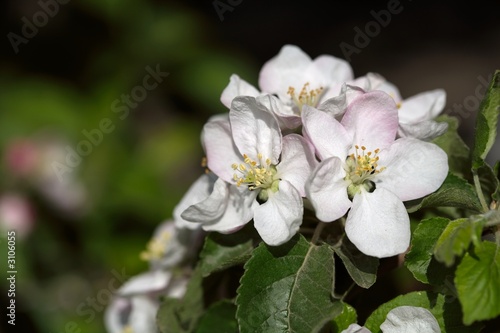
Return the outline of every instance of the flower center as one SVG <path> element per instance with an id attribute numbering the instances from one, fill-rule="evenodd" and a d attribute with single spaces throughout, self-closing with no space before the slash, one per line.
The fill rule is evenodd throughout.
<path id="1" fill-rule="evenodd" d="M 347 189 L 349 197 L 352 199 L 356 193 L 358 193 L 362 188 L 367 191 L 371 192 L 375 189 L 375 185 L 370 178 L 386 169 L 386 167 L 379 167 L 378 164 L 379 156 L 377 156 L 381 149 L 375 149 L 373 152 L 367 151 L 365 146 L 361 146 L 355 145 L 355 153 L 350 155 L 347 157 L 345 167 L 346 175 L 345 179 L 351 182 Z"/>
<path id="2" fill-rule="evenodd" d="M 171 237 L 171 234 L 167 231 L 163 231 L 159 236 L 155 237 L 149 241 L 147 245 L 145 250 L 140 253 L 140 259 L 144 261 L 148 261 L 161 259 L 165 253 L 167 243 Z"/>
<path id="3" fill-rule="evenodd" d="M 315 89 L 310 89 L 310 83 L 308 82 L 303 85 L 303 86 L 299 94 L 297 95 L 294 87 L 289 87 L 287 94 L 289 94 L 292 100 L 301 112 L 303 105 L 307 105 L 315 107 L 318 103 L 320 97 L 323 92 L 324 88 L 322 87 Z"/>
<path id="4" fill-rule="evenodd" d="M 265 201 L 268 197 L 267 189 L 274 192 L 278 191 L 279 182 L 279 178 L 276 177 L 277 171 L 275 166 L 271 164 L 271 160 L 268 158 L 264 159 L 262 154 L 258 153 L 258 161 L 253 160 L 245 154 L 243 155 L 244 163 L 238 164 L 236 163 L 232 164 L 232 168 L 237 172 L 233 176 L 237 186 L 246 185 L 251 191 L 259 189 L 264 190 L 259 193 L 259 199 Z"/>

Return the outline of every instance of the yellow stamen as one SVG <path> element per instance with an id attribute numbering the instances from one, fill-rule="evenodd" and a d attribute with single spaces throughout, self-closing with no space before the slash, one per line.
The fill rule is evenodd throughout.
<path id="1" fill-rule="evenodd" d="M 294 86 L 289 88 L 287 93 L 295 104 L 296 104 L 301 112 L 303 105 L 316 106 L 323 92 L 324 88 L 320 87 L 316 89 L 309 89 L 310 83 L 306 82 L 303 86 L 299 94 L 296 95 Z"/>
<path id="2" fill-rule="evenodd" d="M 155 237 L 148 242 L 146 246 L 146 250 L 142 251 L 140 254 L 140 259 L 145 261 L 156 260 L 160 259 L 165 253 L 166 245 L 170 239 L 171 235 L 168 231 L 163 231 L 159 236 Z"/>

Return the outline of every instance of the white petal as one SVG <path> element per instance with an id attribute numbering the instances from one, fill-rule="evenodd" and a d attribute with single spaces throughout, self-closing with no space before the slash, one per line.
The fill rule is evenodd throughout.
<path id="1" fill-rule="evenodd" d="M 235 144 L 241 154 L 246 154 L 255 161 L 259 161 L 257 154 L 262 154 L 264 159 L 270 158 L 273 164 L 277 164 L 279 156 L 281 152 L 281 132 L 277 120 L 273 114 L 253 97 L 237 97 L 233 100 L 230 112 L 230 120 L 232 133 Z"/>
<path id="2" fill-rule="evenodd" d="M 159 307 L 157 303 L 148 298 L 144 296 L 136 296 L 131 299 L 132 305 L 132 310 L 129 316 L 128 322 L 133 332 L 152 333 L 157 333 L 156 318 L 156 314 Z"/>
<path id="3" fill-rule="evenodd" d="M 228 188 L 229 184 L 219 178 L 215 183 L 211 194 L 202 201 L 188 207 L 181 215 L 182 219 L 192 222 L 201 222 L 201 223 L 215 220 L 222 216 L 226 208 L 229 193 Z"/>
<path id="4" fill-rule="evenodd" d="M 353 79 L 353 72 L 349 63 L 345 60 L 328 55 L 320 55 L 313 61 L 313 65 L 316 73 L 314 77 L 318 77 L 318 84 L 322 85 L 324 89 L 325 89 L 321 98 L 323 100 L 334 97 L 338 94 L 343 83 Z"/>
<path id="5" fill-rule="evenodd" d="M 206 199 L 210 194 L 212 192 L 216 177 L 212 175 L 207 174 L 203 174 L 191 185 L 178 204 L 174 207 L 173 214 L 176 226 L 179 228 L 184 228 L 195 229 L 199 228 L 199 225 L 185 220 L 181 217 L 182 212 L 187 208 L 192 205 L 202 201 Z"/>
<path id="6" fill-rule="evenodd" d="M 302 222 L 303 208 L 303 204 L 302 199 L 299 193 L 289 182 L 282 180 L 279 185 L 279 190 L 274 193 L 270 193 L 267 201 L 263 204 L 255 208 L 254 213 L 254 224 L 256 229 L 263 240 L 266 244 L 274 246 L 280 245 L 291 239 L 297 232 Z"/>
<path id="7" fill-rule="evenodd" d="M 305 191 L 304 187 L 306 182 L 317 163 L 313 151 L 313 147 L 302 137 L 296 134 L 291 134 L 283 137 L 283 149 L 280 162 L 277 167 L 278 175 L 280 179 L 289 181 L 299 192 L 301 196 L 305 196 Z"/>
<path id="8" fill-rule="evenodd" d="M 443 134 L 447 131 L 448 125 L 446 122 L 438 122 L 431 120 L 425 120 L 427 121 L 416 122 L 418 123 L 406 124 L 400 123 L 398 131 L 398 135 L 401 137 L 410 137 L 418 139 L 425 141 L 429 141 Z"/>
<path id="9" fill-rule="evenodd" d="M 380 258 L 397 255 L 406 251 L 410 243 L 410 226 L 409 217 L 405 207 L 400 199 L 388 190 L 376 188 L 374 192 L 370 193 L 363 190 L 354 196 L 353 203 L 347 218 L 345 228 L 346 234 L 351 242 L 362 252 L 367 255 Z"/>
<path id="10" fill-rule="evenodd" d="M 187 285 L 189 281 L 188 277 L 183 275 L 182 275 L 172 279 L 169 284 L 168 289 L 166 292 L 166 296 L 173 298 L 177 298 L 179 299 L 183 297 L 187 289 Z"/>
<path id="11" fill-rule="evenodd" d="M 351 324 L 347 329 L 342 331 L 341 333 L 371 333 L 371 331 L 366 328 L 361 326 L 357 324 Z"/>
<path id="12" fill-rule="evenodd" d="M 421 307 L 405 306 L 401 306 L 393 309 L 389 312 L 385 320 L 380 327 L 383 333 L 441 333 L 439 325 L 436 319 L 430 311 Z"/>
<path id="13" fill-rule="evenodd" d="M 387 94 L 381 91 L 371 91 L 355 98 L 348 107 L 341 123 L 353 139 L 353 144 L 361 146 L 365 146 L 369 152 L 378 149 L 383 149 L 389 146 L 395 139 L 398 127 L 398 113 L 396 105 L 393 99 Z"/>
<path id="14" fill-rule="evenodd" d="M 246 188 L 241 188 L 234 185 L 229 185 L 229 195 L 227 201 L 226 209 L 223 215 L 217 219 L 212 221 L 206 221 L 201 227 L 206 231 L 215 231 L 223 233 L 230 233 L 235 231 L 247 223 L 252 219 L 254 207 L 259 204 L 255 200 L 258 193 L 257 191 L 250 191 Z"/>
<path id="15" fill-rule="evenodd" d="M 399 110 L 399 118 L 401 123 L 406 123 L 410 124 L 422 121 L 434 119 L 444 108 L 446 101 L 446 94 L 444 90 L 440 89 L 424 92 L 411 97 L 403 101 Z"/>
<path id="16" fill-rule="evenodd" d="M 331 113 L 334 117 L 341 117 L 346 111 L 348 105 L 357 97 L 364 94 L 366 90 L 364 90 L 359 87 L 351 85 L 343 84 L 339 93 L 339 95 L 326 100 L 320 104 L 317 108 L 319 110 Z"/>
<path id="17" fill-rule="evenodd" d="M 241 155 L 233 141 L 232 134 L 229 122 L 221 120 L 211 121 L 205 124 L 202 131 L 202 141 L 206 151 L 207 157 L 207 165 L 210 170 L 219 177 L 229 183 L 234 182 L 233 177 L 234 171 L 231 167 L 233 163 L 239 164 L 243 162 Z"/>
<path id="18" fill-rule="evenodd" d="M 385 81 L 381 83 L 374 89 L 383 91 L 390 95 L 394 100 L 396 104 L 402 102 L 402 98 L 398 88 L 393 84 L 387 81 Z"/>
<path id="19" fill-rule="evenodd" d="M 260 72 L 259 77 L 259 85 L 263 92 L 273 94 L 277 94 L 282 100 L 286 100 L 289 96 L 287 94 L 288 88 L 291 86 L 300 90 L 307 81 L 304 81 L 304 72 L 311 63 L 312 61 L 310 57 L 299 48 L 293 45 L 285 45 L 276 56 L 265 63 Z"/>
<path id="20" fill-rule="evenodd" d="M 125 314 L 130 311 L 131 303 L 130 299 L 121 297 L 116 297 L 118 298 L 114 298 L 106 308 L 104 315 L 104 322 L 106 329 L 108 333 L 123 333 L 124 328 L 127 323 L 128 318 L 124 318 Z"/>
<path id="21" fill-rule="evenodd" d="M 227 108 L 231 108 L 231 103 L 234 98 L 238 96 L 249 96 L 256 97 L 259 95 L 259 91 L 253 86 L 235 74 L 230 76 L 230 82 L 228 85 L 223 91 L 221 95 L 221 101 Z"/>
<path id="22" fill-rule="evenodd" d="M 185 259 L 192 244 L 188 243 L 188 239 L 191 238 L 193 231 L 187 228 L 178 228 L 174 220 L 168 220 L 162 223 L 156 228 L 151 240 L 154 244 L 163 244 L 163 253 L 160 258 L 154 257 L 149 260 L 153 269 L 161 269 L 173 267 Z M 201 225 L 193 223 L 185 222 L 196 226 L 198 230 Z M 188 250 L 188 244 L 190 247 Z"/>
<path id="23" fill-rule="evenodd" d="M 313 144 L 320 159 L 325 159 L 334 156 L 344 159 L 347 157 L 349 148 L 352 144 L 352 138 L 340 123 L 335 119 L 333 115 L 308 106 L 304 106 L 302 112 L 303 128 L 306 133 L 306 135 Z"/>
<path id="24" fill-rule="evenodd" d="M 131 278 L 122 285 L 117 292 L 118 295 L 125 296 L 129 296 L 133 295 L 150 293 L 159 291 L 166 288 L 171 278 L 171 272 L 167 271 L 158 270 L 154 270 L 139 274 Z"/>
<path id="25" fill-rule="evenodd" d="M 265 95 L 256 98 L 258 104 L 262 105 L 277 117 L 277 119 L 280 123 L 280 127 L 283 128 L 293 129 L 299 127 L 302 123 L 300 113 L 295 111 L 298 109 L 291 106 L 283 104 L 278 98 L 272 95 Z"/>
<path id="26" fill-rule="evenodd" d="M 312 173 L 310 180 L 306 185 L 306 195 L 310 200 L 315 210 L 317 218 L 324 222 L 331 222 L 343 216 L 351 206 L 351 202 L 348 198 L 347 190 L 348 182 L 344 180 L 346 174 L 343 168 L 343 163 L 338 157 L 332 157 L 321 162 Z"/>
<path id="27" fill-rule="evenodd" d="M 359 77 L 347 83 L 350 85 L 359 87 L 365 91 L 378 90 L 379 87 L 382 87 L 382 84 L 387 81 L 384 77 L 379 74 L 370 72 L 363 76 Z M 399 91 L 398 94 L 399 96 Z"/>
<path id="28" fill-rule="evenodd" d="M 401 138 L 396 140 L 389 150 L 383 151 L 380 154 L 379 166 L 387 168 L 373 178 L 377 188 L 386 188 L 399 197 L 403 201 L 411 200 L 420 198 L 433 192 L 439 188 L 448 174 L 448 162 L 446 153 L 435 144 L 422 141 L 410 138 Z"/>
<path id="29" fill-rule="evenodd" d="M 352 80 L 354 76 L 352 68 L 346 60 L 329 55 L 323 55 L 316 57 L 313 62 L 316 68 L 321 72 L 323 76 L 331 80 L 331 82 L 339 82 L 341 83 Z"/>

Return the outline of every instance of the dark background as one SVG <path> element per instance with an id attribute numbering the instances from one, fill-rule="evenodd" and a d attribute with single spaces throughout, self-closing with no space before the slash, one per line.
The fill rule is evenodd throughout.
<path id="1" fill-rule="evenodd" d="M 111 271 L 126 267 L 131 276 L 148 268 L 137 256 L 158 224 L 171 216 L 171 211 L 189 185 L 202 171 L 198 164 L 203 154 L 199 142 L 199 131 L 209 115 L 227 111 L 219 101 L 220 94 L 233 72 L 257 86 L 259 68 L 286 44 L 296 44 L 313 58 L 325 53 L 344 58 L 340 43 L 355 45 L 356 27 L 364 32 L 366 23 L 375 20 L 372 13 L 387 9 L 389 1 L 363 2 L 341 1 L 233 1 L 234 6 L 220 17 L 212 1 L 74 1 L 59 5 L 58 13 L 15 53 L 7 36 L 11 31 L 21 36 L 22 17 L 32 18 L 41 8 L 37 0 L 2 1 L 0 9 L 2 38 L 0 65 L 0 149 L 5 154 L 14 141 L 28 138 L 37 141 L 41 132 L 54 134 L 72 147 L 82 140 L 81 130 L 95 127 L 103 117 L 111 117 L 110 108 L 112 101 L 142 82 L 146 66 L 159 66 L 170 75 L 124 121 L 113 119 L 117 129 L 106 136 L 73 174 L 87 192 L 84 212 L 64 212 L 48 199 L 29 176 L 20 177 L 4 163 L 1 170 L 1 194 L 17 192 L 27 199 L 35 213 L 30 233 L 18 243 L 18 307 L 16 329 L 34 332 L 62 332 L 67 321 L 76 321 L 83 332 L 102 332 L 102 310 L 96 310 L 96 319 L 87 324 L 74 310 L 90 296 L 95 297 L 112 276 Z M 444 112 L 458 117 L 461 122 L 460 133 L 471 146 L 476 109 L 467 106 L 462 114 L 455 111 L 467 101 L 474 102 L 475 91 L 500 64 L 500 42 L 499 5 L 494 2 L 478 1 L 461 3 L 453 1 L 426 2 L 401 0 L 401 13 L 391 15 L 391 21 L 357 53 L 351 55 L 351 63 L 356 77 L 375 71 L 398 86 L 404 99 L 425 90 L 444 88 L 448 94 Z M 412 286 L 395 283 L 394 293 L 401 293 Z M 500 158 L 500 149 L 497 144 L 492 151 L 491 162 Z M 399 272 L 392 279 L 404 279 L 406 272 Z M 2 301 L 7 293 L 2 290 Z"/>

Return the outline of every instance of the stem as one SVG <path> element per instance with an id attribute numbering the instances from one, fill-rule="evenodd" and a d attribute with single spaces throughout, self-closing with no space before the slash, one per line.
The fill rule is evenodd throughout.
<path id="1" fill-rule="evenodd" d="M 484 195 L 482 191 L 480 182 L 478 174 L 476 169 L 473 169 L 473 177 L 475 188 L 481 204 L 483 208 L 484 212 L 488 212 L 489 210 L 488 206 L 484 197 Z"/>
<path id="2" fill-rule="evenodd" d="M 344 293 L 341 298 L 341 301 L 345 301 L 344 300 L 347 295 L 353 288 L 356 284 L 354 281 Z"/>
<path id="3" fill-rule="evenodd" d="M 326 225 L 327 224 L 323 222 L 319 222 L 316 228 L 312 237 L 311 242 L 313 244 L 315 244 L 319 238 L 321 233 L 323 229 Z"/>

